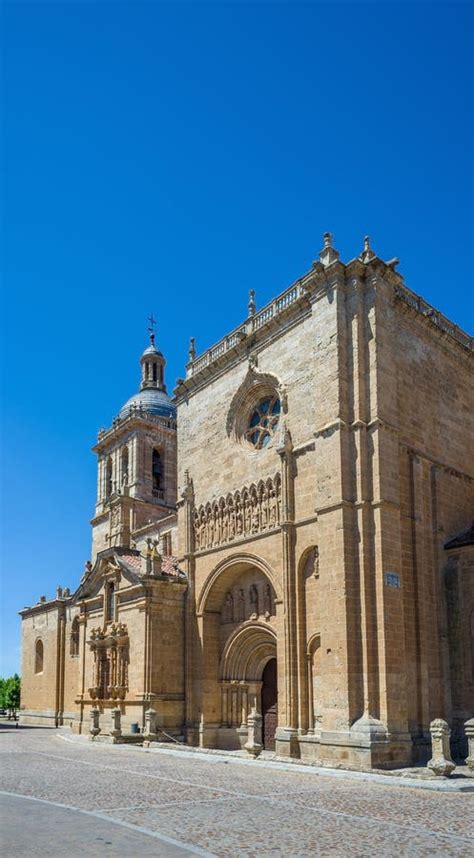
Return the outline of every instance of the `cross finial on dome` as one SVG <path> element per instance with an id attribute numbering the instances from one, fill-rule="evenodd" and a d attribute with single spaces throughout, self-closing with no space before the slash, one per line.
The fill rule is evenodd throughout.
<path id="1" fill-rule="evenodd" d="M 156 320 L 153 315 L 152 313 L 148 318 L 149 324 L 148 330 L 150 337 L 150 341 L 153 346 L 155 343 L 155 336 Z"/>

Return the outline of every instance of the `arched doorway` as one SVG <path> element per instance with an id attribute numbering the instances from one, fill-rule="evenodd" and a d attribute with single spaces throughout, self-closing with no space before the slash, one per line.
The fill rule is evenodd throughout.
<path id="1" fill-rule="evenodd" d="M 201 701 L 201 741 L 204 746 L 231 749 L 244 748 L 248 735 L 248 715 L 254 706 L 262 713 L 263 674 L 267 664 L 277 658 L 277 625 L 276 605 L 278 597 L 274 587 L 273 575 L 260 561 L 249 557 L 226 562 L 225 566 L 214 572 L 204 587 L 198 602 L 198 609 L 202 616 L 202 645 L 204 670 Z M 265 692 L 274 695 L 266 702 L 269 711 L 275 702 L 275 682 L 270 682 L 272 668 L 269 668 Z M 269 715 L 276 723 L 276 706 Z"/>
<path id="2" fill-rule="evenodd" d="M 262 678 L 261 703 L 262 709 L 263 745 L 265 750 L 275 750 L 275 734 L 277 726 L 277 699 L 278 695 L 277 686 L 277 663 L 276 658 L 271 658 L 267 663 L 263 671 Z"/>

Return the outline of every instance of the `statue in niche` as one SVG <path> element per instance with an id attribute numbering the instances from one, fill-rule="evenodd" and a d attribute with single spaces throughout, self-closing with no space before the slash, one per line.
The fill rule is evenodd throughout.
<path id="1" fill-rule="evenodd" d="M 249 500 L 247 497 L 244 502 L 244 531 L 246 534 L 250 533 L 251 527 L 251 510 Z"/>
<path id="2" fill-rule="evenodd" d="M 238 621 L 244 621 L 246 617 L 245 602 L 245 597 L 244 590 L 240 588 L 238 599 Z"/>
<path id="3" fill-rule="evenodd" d="M 232 594 L 229 590 L 226 595 L 222 613 L 222 618 L 224 623 L 229 623 L 233 622 L 233 598 Z"/>
<path id="4" fill-rule="evenodd" d="M 263 492 L 261 502 L 261 526 L 262 530 L 266 529 L 268 521 L 268 492 L 266 488 Z"/>
<path id="5" fill-rule="evenodd" d="M 213 515 L 211 510 L 209 510 L 208 515 L 208 547 L 212 547 L 214 543 L 214 522 Z"/>
<path id="6" fill-rule="evenodd" d="M 235 532 L 235 512 L 232 506 L 230 506 L 229 513 L 229 517 L 228 536 L 229 540 L 234 538 Z"/>
<path id="7" fill-rule="evenodd" d="M 270 510 L 270 527 L 275 527 L 277 523 L 277 507 L 276 492 L 273 486 L 270 492 L 269 506 Z"/>
<path id="8" fill-rule="evenodd" d="M 222 542 L 228 542 L 229 518 L 229 512 L 227 506 L 226 506 L 223 513 L 222 532 Z"/>
<path id="9" fill-rule="evenodd" d="M 264 590 L 263 605 L 265 618 L 270 618 L 272 611 L 272 597 L 270 584 L 266 583 Z"/>
<path id="10" fill-rule="evenodd" d="M 251 618 L 258 617 L 258 590 L 256 585 L 252 584 L 249 591 L 251 614 Z"/>
<path id="11" fill-rule="evenodd" d="M 259 530 L 259 516 L 258 499 L 256 495 L 253 495 L 252 500 L 251 514 L 252 522 L 252 532 L 256 534 Z"/>
<path id="12" fill-rule="evenodd" d="M 236 499 L 235 510 L 236 532 L 237 536 L 241 535 L 243 530 L 243 520 L 242 509 L 240 501 Z"/>

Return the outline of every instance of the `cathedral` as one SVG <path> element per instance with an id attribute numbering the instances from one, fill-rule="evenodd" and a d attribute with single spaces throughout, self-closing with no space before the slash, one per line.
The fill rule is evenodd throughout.
<path id="1" fill-rule="evenodd" d="M 462 746 L 462 723 L 474 715 L 474 404 L 473 339 L 406 286 L 394 260 L 382 261 L 365 239 L 360 255 L 344 264 L 326 232 L 320 254 L 307 272 L 259 311 L 251 290 L 246 319 L 201 355 L 191 338 L 185 377 L 178 379 L 173 397 L 166 392 L 164 359 L 153 334 L 140 359 L 141 385 L 97 438 L 97 497 L 92 526 L 92 553 L 74 592 L 58 586 L 55 596 L 22 610 L 22 723 L 70 727 L 76 733 L 89 734 L 91 709 L 103 734 L 109 730 L 111 710 L 120 710 L 123 735 L 144 731 L 147 710 L 155 710 L 158 735 L 194 746 L 238 751 L 247 745 L 251 712 L 261 715 L 263 747 L 279 756 L 332 765 L 391 768 L 426 760 L 430 750 L 429 723 L 437 717 L 449 721 L 455 751 Z"/>

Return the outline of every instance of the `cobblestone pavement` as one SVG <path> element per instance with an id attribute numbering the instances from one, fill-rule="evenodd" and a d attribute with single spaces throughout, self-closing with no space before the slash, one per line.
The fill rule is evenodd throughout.
<path id="1" fill-rule="evenodd" d="M 101 856 L 141 854 L 169 855 L 188 854 L 227 856 L 401 856 L 431 856 L 438 854 L 474 857 L 474 793 L 445 793 L 332 777 L 311 772 L 277 771 L 252 765 L 234 765 L 223 759 L 190 755 L 189 759 L 127 747 L 63 741 L 54 730 L 21 728 L 0 731 L 0 791 L 45 802 L 41 803 L 3 795 L 11 831 L 13 816 L 16 829 L 15 851 L 17 855 L 64 855 L 65 805 L 72 837 L 67 850 L 67 855 L 94 854 L 99 846 Z M 27 814 L 34 804 L 36 817 L 47 819 L 50 808 L 56 808 L 62 819 L 38 827 L 33 850 L 28 846 Z M 110 831 L 122 832 L 127 843 L 111 836 Z M 54 847 L 57 830 L 62 838 L 60 846 Z M 136 850 L 129 849 L 135 835 Z M 98 830 L 106 821 L 108 830 Z M 89 831 L 88 844 L 82 837 Z"/>

